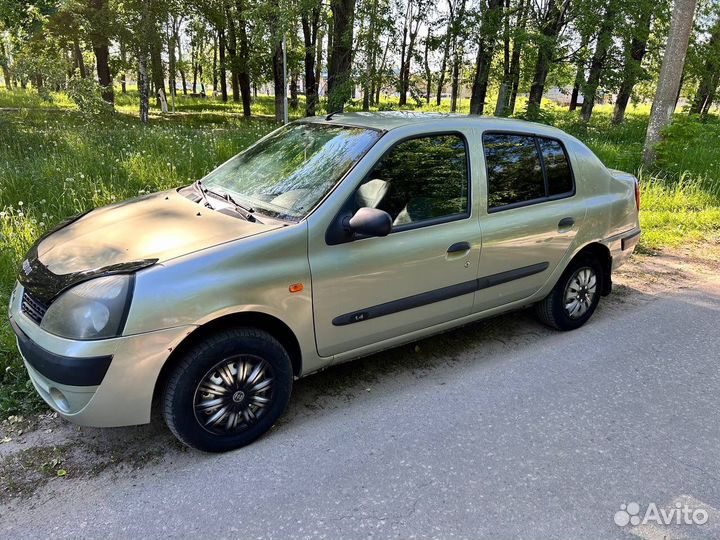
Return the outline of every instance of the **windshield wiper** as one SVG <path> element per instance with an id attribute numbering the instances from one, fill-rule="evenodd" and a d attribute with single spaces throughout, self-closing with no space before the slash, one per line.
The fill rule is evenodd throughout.
<path id="1" fill-rule="evenodd" d="M 193 183 L 193 187 L 199 192 L 204 203 L 207 208 L 214 209 L 207 196 L 206 192 L 207 190 L 203 186 L 201 181 L 198 180 Z"/>
<path id="2" fill-rule="evenodd" d="M 257 222 L 262 223 L 259 219 L 254 216 L 255 208 L 244 206 L 236 201 L 229 193 L 225 192 L 214 191 L 207 188 L 204 188 L 207 192 L 225 201 L 233 206 L 236 212 L 240 214 L 245 219 L 250 222 Z"/>

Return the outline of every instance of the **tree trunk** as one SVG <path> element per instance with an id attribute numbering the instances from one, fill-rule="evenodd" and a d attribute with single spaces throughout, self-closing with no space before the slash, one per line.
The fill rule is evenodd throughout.
<path id="1" fill-rule="evenodd" d="M 218 44 L 217 33 L 213 38 L 213 68 L 212 66 L 213 72 L 212 80 L 213 90 L 213 94 L 215 94 L 217 90 L 218 86 Z"/>
<path id="2" fill-rule="evenodd" d="M 226 60 L 225 56 L 226 48 L 226 40 L 225 33 L 223 28 L 218 28 L 219 54 L 219 75 L 221 91 L 221 98 L 223 102 L 228 102 L 226 69 Z M 193 92 L 195 92 L 195 84 L 193 81 Z"/>
<path id="3" fill-rule="evenodd" d="M 120 54 L 122 65 L 122 73 L 120 81 L 121 81 L 121 91 L 123 94 L 127 94 L 127 52 L 124 44 L 120 41 Z"/>
<path id="4" fill-rule="evenodd" d="M 285 93 L 286 91 L 285 86 L 283 59 L 283 53 L 282 40 L 276 38 L 275 45 L 273 49 L 272 62 L 274 89 L 275 113 L 275 120 L 283 123 L 284 119 L 283 111 L 284 107 Z"/>
<path id="5" fill-rule="evenodd" d="M 696 0 L 675 0 L 672 14 L 669 34 L 663 59 L 658 83 L 647 130 L 643 156 L 644 165 L 649 168 L 654 164 L 656 147 L 661 138 L 661 132 L 671 121 L 681 81 L 689 40 L 693 25 Z"/>
<path id="6" fill-rule="evenodd" d="M 541 36 L 536 63 L 533 72 L 533 81 L 530 88 L 527 112 L 531 118 L 537 115 L 539 111 L 546 81 L 555 50 L 557 39 L 564 25 L 565 12 L 570 0 L 566 0 L 562 6 L 558 6 L 557 0 L 548 0 L 540 29 Z"/>
<path id="7" fill-rule="evenodd" d="M 184 66 L 183 67 L 182 52 L 182 45 L 181 36 L 178 26 L 178 30 L 176 34 L 177 54 L 178 65 L 179 71 L 181 77 L 181 81 L 183 93 L 185 96 L 187 93 L 187 84 Z"/>
<path id="8" fill-rule="evenodd" d="M 152 75 L 152 80 L 156 97 L 156 105 L 161 107 L 161 101 L 159 93 L 160 89 L 164 89 L 165 82 L 164 79 L 164 73 L 162 60 L 161 43 L 159 35 L 154 36 L 150 51 L 150 56 Z"/>
<path id="9" fill-rule="evenodd" d="M 93 48 L 96 59 L 96 65 L 99 85 L 103 88 L 102 97 L 107 103 L 114 104 L 114 94 L 112 84 L 113 83 L 109 64 L 109 45 L 105 43 L 94 45 Z"/>
<path id="10" fill-rule="evenodd" d="M 323 49 L 323 27 L 318 23 L 317 39 L 316 37 L 317 44 L 317 48 L 315 64 L 315 89 L 316 95 L 315 97 L 316 107 L 319 106 L 320 100 L 319 98 L 320 94 L 320 88 L 322 73 Z"/>
<path id="11" fill-rule="evenodd" d="M 318 81 L 315 76 L 315 65 L 317 50 L 317 44 L 319 20 L 320 11 L 318 6 L 314 6 L 310 12 L 303 12 L 301 16 L 301 21 L 303 34 L 304 50 L 304 68 L 306 101 L 305 108 L 305 116 L 315 116 L 318 96 Z"/>
<path id="12" fill-rule="evenodd" d="M 238 81 L 243 107 L 243 117 L 251 117 L 251 91 L 250 76 L 248 62 L 250 55 L 247 28 L 246 7 L 245 0 L 236 0 L 236 8 L 238 19 L 238 30 L 237 35 L 239 50 L 239 57 L 237 58 L 238 68 Z"/>
<path id="13" fill-rule="evenodd" d="M 0 65 L 2 69 L 5 86 L 7 90 L 12 90 L 12 75 L 9 68 L 9 58 L 4 38 L 0 35 Z"/>
<path id="14" fill-rule="evenodd" d="M 612 122 L 615 125 L 621 124 L 624 120 L 626 109 L 634 87 L 641 72 L 641 65 L 646 52 L 648 38 L 651 26 L 652 16 L 652 10 L 647 10 L 642 12 L 639 23 L 636 27 L 637 30 L 631 38 L 629 50 L 625 50 L 625 63 L 623 67 L 622 79 L 616 100 L 613 113 Z"/>
<path id="15" fill-rule="evenodd" d="M 292 70 L 291 73 L 289 85 L 290 98 L 289 101 L 289 107 L 295 110 L 299 107 L 298 92 L 298 81 L 299 75 L 296 70 Z"/>
<path id="16" fill-rule="evenodd" d="M 436 105 L 440 107 L 443 89 L 445 82 L 447 63 L 449 58 L 451 41 L 454 22 L 453 18 L 452 1 L 454 0 L 448 0 L 450 9 L 443 48 L 443 55 L 439 72 L 438 77 L 436 100 Z"/>
<path id="17" fill-rule="evenodd" d="M 472 90 L 470 106 L 470 114 L 479 115 L 483 114 L 484 108 L 490 69 L 502 15 L 502 0 L 488 0 L 487 6 L 483 11 L 480 39 L 476 62 L 476 70 Z"/>
<path id="18" fill-rule="evenodd" d="M 330 4 L 333 15 L 333 38 L 332 49 L 330 53 L 330 61 L 328 83 L 328 110 L 332 112 L 344 109 L 344 105 L 351 95 L 351 64 L 353 40 L 353 28 L 355 0 L 331 0 Z"/>
<path id="19" fill-rule="evenodd" d="M 372 94 L 373 83 L 374 79 L 377 56 L 377 49 L 378 45 L 376 41 L 375 33 L 377 13 L 377 8 L 378 0 L 372 0 L 371 9 L 369 16 L 369 26 L 365 48 L 366 55 L 369 56 L 363 87 L 363 111 L 369 111 Z"/>
<path id="20" fill-rule="evenodd" d="M 459 85 L 460 71 L 463 53 L 463 44 L 458 44 L 459 36 L 464 18 L 466 4 L 466 0 L 460 0 L 460 5 L 453 26 L 453 65 L 452 74 L 451 97 L 451 112 L 457 112 L 457 103 L 459 92 Z"/>
<path id="21" fill-rule="evenodd" d="M 580 88 L 584 79 L 585 67 L 584 62 L 582 59 L 578 61 L 576 68 L 576 74 L 573 88 L 571 93 L 571 97 L 568 110 L 572 112 L 576 110 L 578 103 L 578 99 L 580 92 Z"/>
<path id="22" fill-rule="evenodd" d="M 503 77 L 499 86 L 497 99 L 494 114 L 496 116 L 502 116 L 505 109 L 510 81 L 510 12 L 511 4 L 510 0 L 505 0 L 505 9 L 503 19 Z"/>
<path id="23" fill-rule="evenodd" d="M 516 28 L 512 46 L 512 52 L 510 64 L 510 74 L 511 88 L 504 114 L 509 115 L 514 113 L 520 78 L 520 66 L 521 52 L 524 42 L 524 33 L 527 22 L 527 18 L 529 9 L 529 1 L 523 1 L 521 0 Z"/>
<path id="24" fill-rule="evenodd" d="M 109 39 L 102 27 L 100 20 L 108 17 L 108 5 L 107 0 L 90 0 L 90 7 L 93 17 L 94 24 L 90 34 L 93 49 L 96 59 L 96 69 L 99 83 L 102 88 L 102 99 L 112 105 L 114 102 L 113 82 L 109 64 Z"/>
<path id="25" fill-rule="evenodd" d="M 149 120 L 149 82 L 147 74 L 147 58 L 144 52 L 138 56 L 138 87 L 140 99 L 139 108 L 139 115 L 142 123 L 147 124 Z"/>
<path id="26" fill-rule="evenodd" d="M 10 72 L 7 65 L 4 62 L 2 65 L 3 76 L 5 84 L 6 89 L 10 91 L 10 90 L 14 89 L 12 87 L 12 81 Z"/>
<path id="27" fill-rule="evenodd" d="M 225 9 L 227 25 L 227 49 L 230 59 L 231 83 L 233 99 L 234 102 L 240 102 L 239 69 L 239 60 L 237 56 L 237 41 L 235 25 L 229 4 L 225 1 Z"/>
<path id="28" fill-rule="evenodd" d="M 390 38 L 388 38 L 386 42 L 378 76 L 376 82 L 377 86 L 374 93 L 375 99 L 375 104 L 380 104 L 380 96 L 382 88 L 383 76 L 386 66 L 387 55 L 390 43 Z"/>
<path id="29" fill-rule="evenodd" d="M 79 71 L 80 76 L 84 79 L 87 78 L 87 73 L 80 45 L 79 40 L 77 36 L 73 36 L 73 48 L 74 54 L 75 64 Z"/>
<path id="30" fill-rule="evenodd" d="M 716 91 L 720 77 L 720 68 L 718 56 L 720 53 L 720 18 L 718 18 L 714 24 L 710 32 L 710 37 L 704 51 L 705 55 L 705 61 L 698 89 L 691 105 L 690 112 L 705 117 L 715 98 Z"/>
<path id="31" fill-rule="evenodd" d="M 432 89 L 432 74 L 429 62 L 429 43 L 431 39 L 431 30 L 432 29 L 428 28 L 427 36 L 425 44 L 424 53 L 424 63 L 426 82 L 426 94 L 425 99 L 427 104 L 429 105 L 431 97 Z"/>
<path id="32" fill-rule="evenodd" d="M 407 96 L 409 89 L 411 67 L 415 44 L 421 21 L 420 13 L 418 12 L 417 20 L 415 20 L 415 27 L 412 26 L 414 17 L 412 7 L 412 1 L 408 1 L 408 18 L 406 19 L 407 29 L 409 33 L 408 37 L 407 48 L 404 47 L 404 61 L 401 65 L 400 90 L 400 94 L 399 105 L 405 105 L 407 102 Z M 403 39 L 403 46 L 405 46 L 405 33 Z"/>
<path id="33" fill-rule="evenodd" d="M 583 122 L 589 122 L 597 95 L 597 89 L 600 83 L 603 70 L 606 63 L 609 49 L 612 43 L 616 15 L 618 6 L 614 0 L 609 0 L 606 6 L 603 18 L 600 27 L 596 42 L 596 47 L 590 65 L 588 79 L 583 92 L 583 102 L 581 110 L 581 114 Z"/>
<path id="34" fill-rule="evenodd" d="M 170 94 L 173 98 L 176 94 L 176 61 L 175 54 L 176 44 L 175 39 L 176 35 L 175 30 L 175 21 L 173 16 L 168 33 L 168 61 Z"/>
<path id="35" fill-rule="evenodd" d="M 589 39 L 589 34 L 583 33 L 581 37 L 581 42 L 578 51 L 578 56 L 576 66 L 576 71 L 573 88 L 569 105 L 569 111 L 574 111 L 577 109 L 578 99 L 582 85 L 585 79 L 585 68 L 586 60 L 583 53 L 587 47 Z"/>
<path id="36" fill-rule="evenodd" d="M 196 59 L 197 54 L 194 45 L 191 54 L 191 61 L 193 73 L 192 92 L 194 94 L 196 93 L 197 89 L 198 64 Z"/>

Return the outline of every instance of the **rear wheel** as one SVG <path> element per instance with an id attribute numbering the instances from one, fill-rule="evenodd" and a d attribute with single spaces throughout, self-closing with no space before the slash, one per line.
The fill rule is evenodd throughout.
<path id="1" fill-rule="evenodd" d="M 183 357 L 168 378 L 162 402 L 166 423 L 178 439 L 188 446 L 208 452 L 218 452 L 239 448 L 255 440 L 270 428 L 286 408 L 290 395 L 293 376 L 289 354 L 276 339 L 266 332 L 250 328 L 240 328 L 220 332 L 212 335 L 189 350 Z"/>
<path id="2" fill-rule="evenodd" d="M 578 258 L 572 261 L 548 296 L 536 305 L 536 312 L 543 323 L 560 330 L 571 330 L 582 326 L 592 315 L 597 307 L 602 289 L 602 269 L 599 263 L 594 257 L 587 255 Z"/>

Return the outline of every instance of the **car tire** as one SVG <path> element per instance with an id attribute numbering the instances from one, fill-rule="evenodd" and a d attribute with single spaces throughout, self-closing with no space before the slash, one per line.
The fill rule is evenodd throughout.
<path id="1" fill-rule="evenodd" d="M 595 258 L 589 255 L 585 255 L 575 258 L 567 267 L 551 292 L 541 301 L 536 304 L 536 313 L 541 322 L 553 328 L 564 331 L 578 328 L 587 322 L 594 312 L 601 296 L 603 275 L 601 266 Z"/>
<path id="2" fill-rule="evenodd" d="M 242 447 L 254 441 L 271 428 L 284 411 L 289 401 L 293 379 L 293 373 L 289 355 L 280 342 L 267 332 L 252 328 L 237 328 L 217 332 L 197 343 L 184 353 L 170 374 L 165 385 L 161 402 L 165 421 L 172 433 L 187 446 L 207 452 L 222 452 Z"/>

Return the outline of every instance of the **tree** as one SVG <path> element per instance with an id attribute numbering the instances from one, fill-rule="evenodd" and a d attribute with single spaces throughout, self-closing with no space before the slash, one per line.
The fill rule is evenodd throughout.
<path id="1" fill-rule="evenodd" d="M 621 81 L 617 95 L 612 118 L 612 123 L 616 125 L 621 124 L 624 120 L 626 109 L 634 87 L 642 73 L 642 64 L 647 48 L 647 43 L 650 32 L 653 12 L 648 2 L 642 2 L 634 5 L 635 7 L 640 6 L 640 10 L 631 17 L 632 25 L 629 40 L 625 47 L 624 54 L 624 63 L 622 68 Z"/>
<path id="2" fill-rule="evenodd" d="M 700 48 L 701 56 L 704 60 L 701 64 L 700 77 L 700 81 L 690 109 L 691 113 L 698 114 L 704 117 L 708 114 L 710 107 L 715 100 L 717 89 L 720 82 L 720 12 L 717 17 L 709 32 L 710 35 L 708 41 Z"/>
<path id="3" fill-rule="evenodd" d="M 303 35 L 304 53 L 304 68 L 306 100 L 305 109 L 305 116 L 315 116 L 318 100 L 318 80 L 315 75 L 315 64 L 317 55 L 320 20 L 321 2 L 318 0 L 312 0 L 302 5 L 301 18 L 301 23 Z"/>
<path id="4" fill-rule="evenodd" d="M 533 73 L 533 77 L 529 95 L 527 112 L 530 117 L 536 116 L 539 111 L 545 84 L 558 44 L 560 34 L 567 22 L 567 14 L 571 0 L 540 0 L 534 3 L 533 13 L 536 25 L 540 32 L 537 38 L 537 57 Z"/>
<path id="5" fill-rule="evenodd" d="M 462 24 L 465 22 L 466 0 L 451 0 L 449 6 L 453 22 L 452 35 L 452 53 L 453 61 L 452 66 L 451 99 L 451 112 L 456 112 L 459 92 L 459 80 L 464 48 L 465 28 Z"/>
<path id="6" fill-rule="evenodd" d="M 517 16 L 517 22 L 514 30 L 514 34 L 512 46 L 512 53 L 510 61 L 510 77 L 511 85 L 510 94 L 504 107 L 503 114 L 508 115 L 514 113 L 520 80 L 520 69 L 521 51 L 526 39 L 526 27 L 529 10 L 529 4 L 530 0 L 520 0 L 519 12 Z"/>
<path id="7" fill-rule="evenodd" d="M 405 15 L 402 38 L 399 78 L 398 86 L 400 95 L 399 100 L 399 105 L 405 105 L 407 102 L 407 95 L 409 88 L 410 73 L 417 35 L 426 12 L 427 4 L 424 0 L 408 0 Z"/>
<path id="8" fill-rule="evenodd" d="M 643 164 L 648 167 L 654 164 L 656 155 L 655 148 L 661 137 L 661 132 L 671 121 L 679 92 L 690 35 L 692 29 L 696 4 L 696 0 L 675 0 L 671 20 L 670 29 L 659 78 L 646 135 L 643 154 Z"/>
<path id="9" fill-rule="evenodd" d="M 86 12 L 88 21 L 90 25 L 89 35 L 96 59 L 96 69 L 99 83 L 102 88 L 102 98 L 110 104 L 114 103 L 113 81 L 109 61 L 110 55 L 109 51 L 110 41 L 109 21 L 113 21 L 114 15 L 109 8 L 108 0 L 89 0 Z"/>
<path id="10" fill-rule="evenodd" d="M 454 8 L 453 0 L 448 0 L 449 8 L 449 14 L 447 18 L 447 24 L 444 38 L 443 39 L 443 54 L 440 69 L 438 75 L 436 99 L 436 104 L 438 107 L 441 103 L 442 93 L 444 88 L 447 65 L 449 57 L 454 25 Z"/>
<path id="11" fill-rule="evenodd" d="M 470 114 L 479 115 L 483 113 L 487 91 L 488 80 L 495 46 L 502 20 L 503 8 L 502 0 L 487 0 L 487 4 L 483 1 L 483 12 L 482 12 L 474 81 L 473 82 L 470 106 Z"/>
<path id="12" fill-rule="evenodd" d="M 590 120 L 596 97 L 597 91 L 601 78 L 602 72 L 605 67 L 609 51 L 612 44 L 615 22 L 618 15 L 619 6 L 617 0 L 608 0 L 599 27 L 596 42 L 595 50 L 591 60 L 588 78 L 583 90 L 583 102 L 581 110 L 582 120 L 587 123 Z"/>
<path id="13" fill-rule="evenodd" d="M 331 0 L 330 4 L 333 18 L 332 45 L 329 52 L 328 87 L 328 111 L 344 110 L 344 106 L 351 95 L 351 69 L 355 0 Z"/>

